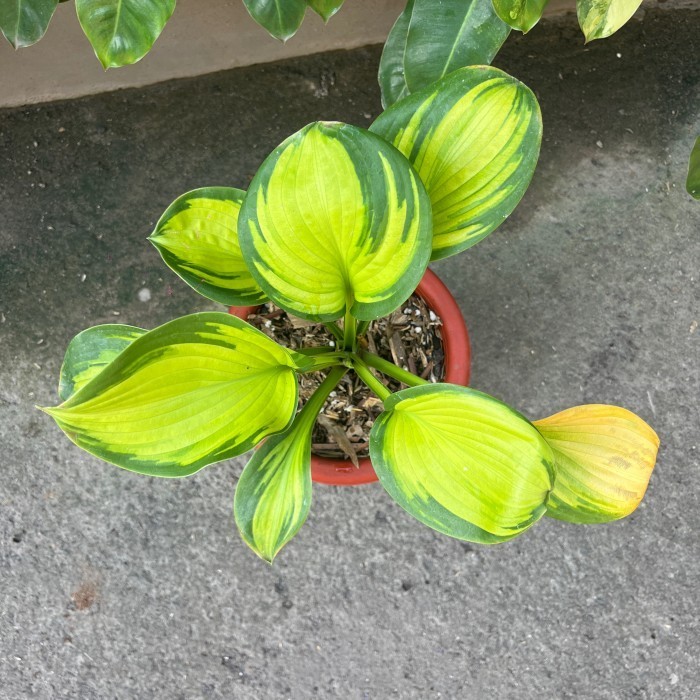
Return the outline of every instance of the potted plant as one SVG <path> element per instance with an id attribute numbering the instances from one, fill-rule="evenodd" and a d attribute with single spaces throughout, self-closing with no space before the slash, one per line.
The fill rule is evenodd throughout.
<path id="1" fill-rule="evenodd" d="M 288 138 L 262 163 L 247 192 L 227 187 L 202 188 L 181 196 L 164 212 L 151 238 L 168 265 L 202 295 L 227 305 L 254 306 L 269 300 L 290 315 L 324 326 L 335 340 L 324 347 L 284 348 L 244 321 L 227 313 L 207 312 L 182 317 L 150 331 L 126 326 L 99 326 L 83 332 L 70 343 L 61 373 L 61 406 L 44 409 L 79 447 L 125 469 L 155 476 L 182 477 L 257 446 L 238 483 L 234 503 L 235 520 L 246 543 L 269 562 L 303 525 L 311 503 L 311 433 L 320 409 L 343 376 L 354 372 L 375 394 L 383 409 L 370 430 L 370 457 L 379 479 L 389 495 L 418 520 L 452 537 L 487 544 L 506 541 L 522 533 L 544 515 L 574 522 L 603 522 L 628 515 L 645 493 L 659 444 L 655 432 L 639 418 L 622 408 L 594 405 L 577 407 L 533 423 L 492 396 L 449 382 L 432 383 L 377 356 L 361 342 L 370 324 L 401 307 L 423 279 L 429 262 L 465 250 L 492 232 L 515 207 L 532 177 L 541 141 L 541 118 L 536 98 L 526 86 L 493 67 L 472 67 L 456 71 L 429 88 L 407 97 L 382 114 L 368 131 L 347 124 L 314 122 Z M 321 371 L 325 376 L 297 413 L 299 379 Z M 392 377 L 407 387 L 393 392 L 372 370 Z"/>

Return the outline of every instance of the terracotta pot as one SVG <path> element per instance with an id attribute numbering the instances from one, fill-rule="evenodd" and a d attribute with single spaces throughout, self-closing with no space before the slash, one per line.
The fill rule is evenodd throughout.
<path id="1" fill-rule="evenodd" d="M 428 269 L 415 291 L 442 320 L 443 349 L 445 357 L 445 382 L 467 386 L 469 381 L 471 353 L 468 332 L 460 310 L 455 300 L 447 288 L 437 275 Z M 311 466 L 313 482 L 334 485 L 356 485 L 370 483 L 378 480 L 369 458 L 360 458 L 360 465 L 358 469 L 347 460 L 324 458 L 312 454 Z M 244 320 L 258 307 L 230 307 L 230 313 Z"/>

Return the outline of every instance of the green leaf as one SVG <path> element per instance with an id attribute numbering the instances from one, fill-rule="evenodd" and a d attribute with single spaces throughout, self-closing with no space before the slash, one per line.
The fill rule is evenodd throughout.
<path id="1" fill-rule="evenodd" d="M 131 326 L 118 324 L 107 324 L 93 327 L 83 331 L 72 339 L 67 349 L 60 373 L 58 394 L 62 401 L 66 401 L 74 394 L 100 373 L 109 364 L 134 340 L 147 332 L 143 329 Z"/>
<path id="2" fill-rule="evenodd" d="M 542 136 L 542 120 L 537 100 L 529 88 L 500 70 L 489 67 L 467 67 L 454 72 L 428 88 L 398 102 L 381 115 L 370 128 L 397 147 L 413 164 L 425 186 L 432 202 L 433 220 L 433 259 L 447 257 L 472 246 L 494 230 L 513 210 L 524 194 L 535 170 Z"/>
<path id="3" fill-rule="evenodd" d="M 346 308 L 358 319 L 369 320 L 385 315 L 407 299 L 424 274 L 430 253 L 431 225 L 430 203 L 422 183 L 406 159 L 383 139 L 362 129 L 337 122 L 312 123 L 286 140 L 265 160 L 250 186 L 239 215 L 239 238 L 245 261 L 258 284 L 276 304 L 295 315 L 312 320 L 331 321 L 344 315 Z"/>
<path id="4" fill-rule="evenodd" d="M 510 28 L 496 14 L 491 0 L 415 0 L 407 36 L 404 61 L 405 78 L 408 92 L 412 93 L 424 88 L 455 70 L 464 66 L 490 64 L 510 32 Z"/>
<path id="5" fill-rule="evenodd" d="M 307 6 L 306 0 L 242 0 L 252 18 L 275 38 L 286 41 L 294 35 L 299 28 L 303 20 Z"/>
<path id="6" fill-rule="evenodd" d="M 696 140 L 690 156 L 686 186 L 688 193 L 696 199 L 700 199 L 700 136 Z"/>
<path id="7" fill-rule="evenodd" d="M 532 29 L 542 16 L 543 12 L 549 1 L 550 0 L 492 0 L 495 11 L 501 20 L 507 24 L 512 28 L 526 33 Z"/>
<path id="8" fill-rule="evenodd" d="M 148 53 L 175 9 L 175 0 L 76 0 L 76 8 L 79 20 L 84 32 L 92 45 L 98 58 L 105 69 L 123 66 L 135 63 Z"/>
<path id="9" fill-rule="evenodd" d="M 154 232 L 149 239 L 158 250 L 168 266 L 195 290 L 207 298 L 224 304 L 241 306 L 254 305 L 264 302 L 266 297 L 249 272 L 243 259 L 238 239 L 237 226 L 238 214 L 246 192 L 234 188 L 210 187 L 195 190 L 182 195 L 171 204 L 158 222 Z"/>
<path id="10" fill-rule="evenodd" d="M 228 314 L 209 312 L 182 317 L 146 333 L 135 340 L 95 377 L 58 407 L 45 409 L 78 446 L 103 459 L 129 470 L 151 475 L 172 477 L 189 475 L 207 465 L 245 452 L 265 437 L 286 429 L 293 417 L 297 405 L 296 354 L 283 348 L 246 323 Z"/>
<path id="11" fill-rule="evenodd" d="M 382 106 L 386 108 L 409 94 L 406 84 L 404 69 L 404 58 L 409 27 L 414 4 L 414 0 L 408 0 L 407 5 L 392 27 L 382 52 L 378 76 L 381 92 Z"/>
<path id="12" fill-rule="evenodd" d="M 343 4 L 344 0 L 307 0 L 308 6 L 322 18 L 326 23 L 334 15 L 336 14 Z"/>
<path id="13" fill-rule="evenodd" d="M 21 48 L 29 46 L 40 40 L 44 35 L 58 3 L 58 0 L 1 0 L 0 5 L 0 29 L 8 41 L 16 48 Z"/>
<path id="14" fill-rule="evenodd" d="M 547 506 L 547 515 L 557 519 L 581 524 L 606 522 L 623 518 L 635 510 L 644 496 L 657 456 L 659 440 L 652 428 L 636 415 L 622 408 L 606 405 L 585 405 L 569 409 L 533 423 L 553 449 L 557 476 Z"/>
<path id="15" fill-rule="evenodd" d="M 373 465 L 382 484 L 397 503 L 423 523 L 452 537 L 485 544 L 495 543 L 511 539 L 528 528 L 546 512 L 545 503 L 554 478 L 551 449 L 533 425 L 509 407 L 486 394 L 455 385 L 440 384 L 414 387 L 397 392 L 384 402 L 385 409 L 373 426 L 370 437 L 370 452 Z"/>
<path id="16" fill-rule="evenodd" d="M 587 41 L 608 37 L 622 27 L 633 15 L 641 4 L 642 0 L 577 0 L 577 14 L 579 23 Z"/>

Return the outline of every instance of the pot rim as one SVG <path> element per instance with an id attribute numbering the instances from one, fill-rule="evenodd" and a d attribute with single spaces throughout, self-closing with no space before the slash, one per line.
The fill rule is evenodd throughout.
<path id="1" fill-rule="evenodd" d="M 447 287 L 432 270 L 426 269 L 425 274 L 415 291 L 438 316 L 442 321 L 442 341 L 445 358 L 445 382 L 467 386 L 470 379 L 471 347 L 467 328 L 459 306 Z M 366 484 L 376 482 L 378 478 L 369 457 L 359 459 L 359 469 L 346 460 L 321 457 L 311 454 L 311 472 L 313 482 L 329 485 L 346 486 Z M 228 312 L 247 322 L 248 315 L 254 312 L 257 306 L 237 307 L 231 306 Z"/>

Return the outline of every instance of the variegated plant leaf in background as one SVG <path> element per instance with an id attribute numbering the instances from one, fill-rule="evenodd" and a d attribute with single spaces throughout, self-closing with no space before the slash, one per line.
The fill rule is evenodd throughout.
<path id="1" fill-rule="evenodd" d="M 237 525 L 244 540 L 259 556 L 271 563 L 279 551 L 298 531 L 305 521 L 309 511 L 312 494 L 311 471 L 311 438 L 314 421 L 327 397 L 345 372 L 345 368 L 336 368 L 331 370 L 323 382 L 309 399 L 288 430 L 265 441 L 255 453 L 244 469 L 236 489 L 234 504 L 234 513 Z"/>
<path id="2" fill-rule="evenodd" d="M 60 373 L 58 394 L 62 401 L 66 401 L 75 393 L 95 377 L 137 338 L 146 333 L 146 330 L 132 326 L 117 324 L 105 324 L 84 330 L 72 339 L 68 346 Z"/>
<path id="3" fill-rule="evenodd" d="M 286 41 L 294 35 L 301 25 L 307 8 L 307 0 L 243 0 L 245 6 L 253 19 L 274 37 L 282 41 Z"/>
<path id="4" fill-rule="evenodd" d="M 265 301 L 266 297 L 251 275 L 243 259 L 238 239 L 237 228 L 238 215 L 245 192 L 234 188 L 209 187 L 195 190 L 182 195 L 171 204 L 159 220 L 149 239 L 158 250 L 168 266 L 195 290 L 207 298 L 224 304 L 242 306 L 259 304 Z"/>
<path id="5" fill-rule="evenodd" d="M 492 0 L 495 11 L 501 20 L 507 24 L 512 28 L 526 33 L 532 29 L 542 16 L 543 12 L 549 1 L 550 0 Z"/>
<path id="6" fill-rule="evenodd" d="M 544 515 L 546 499 L 552 486 L 554 469 L 551 449 L 532 424 L 506 405 L 481 392 L 450 384 L 416 386 L 397 392 L 384 402 L 385 409 L 373 426 L 370 438 L 370 451 L 373 465 L 382 484 L 397 503 L 423 523 L 452 537 L 485 544 L 497 543 L 516 537 Z"/>
<path id="7" fill-rule="evenodd" d="M 40 40 L 44 35 L 58 4 L 58 0 L 0 0 L 0 29 L 8 41 L 16 48 L 21 48 L 29 46 Z"/>
<path id="8" fill-rule="evenodd" d="M 344 0 L 307 0 L 308 6 L 322 18 L 326 22 L 338 12 L 343 4 Z"/>
<path id="9" fill-rule="evenodd" d="M 514 209 L 529 185 L 537 163 L 542 135 L 542 121 L 538 103 L 532 91 L 519 81 L 496 68 L 483 66 L 460 69 L 426 89 L 402 100 L 382 114 L 370 128 L 397 147 L 411 162 L 420 175 L 432 202 L 433 220 L 433 259 L 447 257 L 472 246 L 494 230 Z"/>
<path id="10" fill-rule="evenodd" d="M 341 317 L 348 308 L 357 319 L 372 320 L 392 311 L 410 295 L 424 274 L 431 251 L 431 203 L 420 180 L 404 156 L 378 136 L 356 127 L 334 122 L 319 122 L 308 125 L 285 141 L 265 161 L 249 186 L 239 217 L 239 240 L 248 268 L 269 298 L 286 311 L 306 319 L 328 321 Z"/>
<path id="11" fill-rule="evenodd" d="M 633 15 L 641 4 L 642 0 L 577 0 L 577 14 L 580 26 L 587 41 L 604 38 L 610 36 L 623 26 Z"/>
<path id="12" fill-rule="evenodd" d="M 687 192 L 696 199 L 700 199 L 700 135 L 696 140 L 690 156 L 686 185 Z"/>
<path id="13" fill-rule="evenodd" d="M 556 475 L 554 486 L 548 502 L 547 516 L 575 523 L 601 523 L 622 518 L 634 511 L 644 496 L 656 459 L 659 443 L 658 437 L 651 427 L 635 414 L 620 407 L 605 405 L 583 405 L 566 410 L 533 423 L 551 446 L 555 457 Z"/>
<path id="14" fill-rule="evenodd" d="M 76 8 L 79 20 L 84 32 L 92 45 L 98 58 L 105 69 L 132 64 L 138 61 L 149 52 L 175 9 L 175 0 L 76 0 Z"/>
<path id="15" fill-rule="evenodd" d="M 294 415 L 297 403 L 297 355 L 275 343 L 248 324 L 228 314 L 209 312 L 182 317 L 139 336 L 95 377 L 58 407 L 45 409 L 76 444 L 94 455 L 129 470 L 151 475 L 173 477 L 191 474 L 207 465 L 245 452 L 265 437 L 286 429 Z"/>

